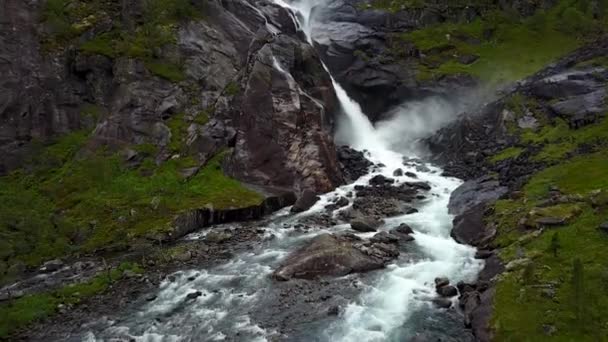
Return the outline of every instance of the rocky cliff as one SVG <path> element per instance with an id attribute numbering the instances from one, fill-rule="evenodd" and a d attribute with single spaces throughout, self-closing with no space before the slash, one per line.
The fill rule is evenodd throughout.
<path id="1" fill-rule="evenodd" d="M 234 148 L 227 161 L 227 168 L 232 176 L 249 183 L 295 190 L 327 191 L 342 182 L 330 133 L 336 108 L 335 95 L 328 75 L 322 67 L 315 51 L 302 39 L 289 15 L 281 7 L 265 1 L 251 3 L 246 1 L 87 1 L 7 1 L 2 2 L 0 45 L 1 71 L 4 76 L 1 82 L 0 137 L 2 156 L 0 171 L 4 174 L 22 165 L 31 151 L 32 142 L 46 143 L 66 133 L 78 130 L 92 131 L 87 144 L 91 150 L 105 145 L 113 149 L 123 149 L 148 143 L 158 148 L 155 158 L 158 164 L 174 156 L 194 156 L 197 165 L 203 165 L 223 148 Z"/>

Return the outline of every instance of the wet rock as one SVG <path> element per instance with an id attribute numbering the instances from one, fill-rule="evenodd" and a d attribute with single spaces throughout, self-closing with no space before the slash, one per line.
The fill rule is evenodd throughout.
<path id="1" fill-rule="evenodd" d="M 404 184 L 410 187 L 421 190 L 427 191 L 431 190 L 431 187 L 429 183 L 427 182 L 408 182 Z"/>
<path id="2" fill-rule="evenodd" d="M 418 177 L 415 173 L 411 172 L 407 171 L 409 172 L 405 172 L 405 174 L 407 177 L 414 178 L 418 178 Z"/>
<path id="3" fill-rule="evenodd" d="M 393 176 L 398 177 L 403 176 L 403 174 L 404 174 L 402 169 L 399 168 L 397 169 L 393 172 Z"/>
<path id="4" fill-rule="evenodd" d="M 334 236 L 336 235 L 323 234 L 312 239 L 308 244 L 289 255 L 279 268 L 273 273 L 273 277 L 278 280 L 284 281 L 294 278 L 310 279 L 319 276 L 343 276 L 350 273 L 365 272 L 380 268 L 399 254 L 397 250 L 395 255 L 395 247 L 379 243 L 364 245 L 356 236 L 348 235 Z"/>
<path id="5" fill-rule="evenodd" d="M 388 243 L 386 244 L 396 243 L 399 241 L 399 237 L 393 235 L 387 232 L 380 232 L 376 234 L 370 239 L 371 242 L 378 243 Z"/>
<path id="6" fill-rule="evenodd" d="M 441 296 L 444 297 L 453 297 L 458 295 L 458 291 L 456 287 L 449 285 L 445 286 L 443 286 L 436 288 L 437 293 Z"/>
<path id="7" fill-rule="evenodd" d="M 298 213 L 306 211 L 312 207 L 320 198 L 314 192 L 309 190 L 305 190 L 298 199 L 291 209 L 291 213 Z"/>
<path id="8" fill-rule="evenodd" d="M 373 186 L 381 186 L 393 184 L 395 181 L 394 179 L 388 178 L 382 175 L 376 175 L 370 179 L 369 184 Z"/>
<path id="9" fill-rule="evenodd" d="M 157 297 L 157 295 L 153 293 L 154 294 L 150 294 L 145 297 L 145 300 L 148 301 L 154 301 Z"/>
<path id="10" fill-rule="evenodd" d="M 340 312 L 340 307 L 336 305 L 335 305 L 333 306 L 332 306 L 328 309 L 327 314 L 330 316 L 338 316 Z"/>
<path id="11" fill-rule="evenodd" d="M 407 224 L 405 223 L 401 223 L 395 230 L 395 232 L 402 234 L 407 234 L 405 235 L 413 234 L 414 232 L 412 228 Z"/>
<path id="12" fill-rule="evenodd" d="M 494 252 L 489 250 L 478 250 L 475 255 L 475 258 L 478 259 L 486 259 L 490 257 L 494 254 Z"/>
<path id="13" fill-rule="evenodd" d="M 450 282 L 448 278 L 444 277 L 436 277 L 434 281 L 436 288 L 444 287 L 445 286 L 449 285 Z"/>
<path id="14" fill-rule="evenodd" d="M 478 204 L 457 216 L 453 221 L 453 228 L 450 235 L 459 243 L 482 247 L 490 241 L 495 236 L 496 232 L 495 228 L 486 225 L 484 219 L 484 215 L 486 208 L 485 204 Z"/>
<path id="15" fill-rule="evenodd" d="M 46 262 L 40 267 L 39 271 L 43 273 L 49 273 L 54 272 L 60 269 L 64 266 L 64 262 L 62 260 L 58 259 L 54 259 Z"/>
<path id="16" fill-rule="evenodd" d="M 468 284 L 462 281 L 459 281 L 456 286 L 458 290 L 458 291 L 461 295 L 461 296 L 465 294 L 466 293 L 475 291 L 476 287 L 476 286 L 472 284 Z"/>
<path id="17" fill-rule="evenodd" d="M 369 167 L 374 164 L 366 158 L 363 152 L 358 151 L 353 149 L 348 146 L 340 146 L 337 151 L 337 155 L 340 165 L 340 167 L 347 181 L 352 182 L 356 180 L 362 176 L 368 174 Z"/>
<path id="18" fill-rule="evenodd" d="M 433 303 L 436 307 L 446 309 L 451 307 L 452 306 L 452 302 L 450 299 L 446 298 L 434 298 L 432 301 Z"/>
<path id="19" fill-rule="evenodd" d="M 491 176 L 485 176 L 464 183 L 456 189 L 454 191 L 451 195 L 450 200 L 448 205 L 450 213 L 454 215 L 461 215 L 473 208 L 483 204 L 491 203 L 503 197 L 507 193 L 508 188 L 500 185 L 500 183 Z"/>
<path id="20" fill-rule="evenodd" d="M 405 214 L 409 215 L 411 214 L 418 213 L 419 211 L 418 209 L 414 208 L 410 208 L 406 210 Z"/>
<path id="21" fill-rule="evenodd" d="M 220 230 L 211 230 L 205 237 L 205 241 L 215 243 L 222 243 L 232 238 L 233 234 L 228 230 L 218 231 Z"/>
<path id="22" fill-rule="evenodd" d="M 203 295 L 201 291 L 196 291 L 187 294 L 186 297 L 188 300 L 192 300 L 197 298 Z"/>
<path id="23" fill-rule="evenodd" d="M 350 225 L 353 230 L 361 232 L 375 232 L 377 229 L 382 223 L 383 222 L 370 218 L 360 218 L 352 220 L 351 219 Z"/>

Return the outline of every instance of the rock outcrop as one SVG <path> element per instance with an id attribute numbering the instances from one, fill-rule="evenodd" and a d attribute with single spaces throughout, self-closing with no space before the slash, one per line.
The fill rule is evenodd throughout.
<path id="1" fill-rule="evenodd" d="M 391 243 L 382 242 L 378 239 L 369 242 L 365 242 L 354 235 L 337 235 L 323 234 L 313 239 L 305 246 L 291 254 L 273 274 L 274 279 L 285 281 L 294 278 L 301 278 L 308 279 L 325 276 L 343 276 L 351 273 L 366 272 L 384 267 L 390 261 L 400 254 L 391 238 Z"/>
<path id="2" fill-rule="evenodd" d="M 269 1 L 244 1 L 193 3 L 192 11 L 204 11 L 205 15 L 176 21 L 174 43 L 162 45 L 141 57 L 134 53 L 97 48 L 104 38 L 113 35 L 113 26 L 129 30 L 144 24 L 144 13 L 139 0 L 103 7 L 93 18 L 70 24 L 79 28 L 75 37 L 59 36 L 47 19 L 49 10 L 44 2 L 7 0 L 0 15 L 0 71 L 4 75 L 0 83 L 0 155 L 0 175 L 20 166 L 35 147 L 30 141 L 48 142 L 63 134 L 78 130 L 93 130 L 87 148 L 93 149 L 103 145 L 116 149 L 142 144 L 153 144 L 158 148 L 157 163 L 177 155 L 191 155 L 202 165 L 222 149 L 233 148 L 226 168 L 231 175 L 245 182 L 263 186 L 322 192 L 330 190 L 342 181 L 331 132 L 337 104 L 330 77 L 324 70 L 315 50 L 304 40 L 287 10 Z M 168 75 L 155 69 L 180 64 L 178 75 Z M 173 129 L 171 122 L 179 122 L 184 129 L 178 132 Z M 171 141 L 183 142 L 177 151 Z"/>

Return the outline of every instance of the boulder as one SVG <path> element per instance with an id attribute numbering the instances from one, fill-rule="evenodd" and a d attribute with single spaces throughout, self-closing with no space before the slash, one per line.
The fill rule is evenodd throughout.
<path id="1" fill-rule="evenodd" d="M 344 176 L 346 181 L 353 182 L 362 176 L 367 174 L 370 167 L 374 164 L 366 158 L 364 153 L 359 151 L 355 150 L 348 146 L 340 146 L 337 151 L 337 156 L 340 166 L 340 168 Z"/>
<path id="2" fill-rule="evenodd" d="M 536 225 L 540 226 L 541 227 L 549 227 L 562 226 L 566 224 L 567 223 L 565 218 L 561 217 L 541 217 L 535 220 Z"/>
<path id="3" fill-rule="evenodd" d="M 370 218 L 359 218 L 351 221 L 350 224 L 351 228 L 356 231 L 363 232 L 375 232 L 377 229 L 382 223 L 383 222 Z"/>
<path id="4" fill-rule="evenodd" d="M 186 297 L 188 300 L 192 300 L 197 298 L 203 295 L 201 291 L 196 291 L 187 294 Z"/>
<path id="5" fill-rule="evenodd" d="M 382 231 L 376 234 L 370 239 L 371 242 L 384 243 L 390 244 L 399 242 L 399 237 L 393 235 L 387 232 Z"/>
<path id="6" fill-rule="evenodd" d="M 273 274 L 274 279 L 284 281 L 294 278 L 310 279 L 320 276 L 342 276 L 352 273 L 369 271 L 381 268 L 399 254 L 394 248 L 382 243 L 363 244 L 356 236 L 350 235 L 339 236 L 327 234 L 323 234 L 314 238 L 304 246 L 289 255 L 277 270 Z"/>
<path id="7" fill-rule="evenodd" d="M 608 233 L 608 221 L 606 222 L 605 222 L 601 224 L 600 224 L 598 228 L 602 231 L 606 233 Z"/>
<path id="8" fill-rule="evenodd" d="M 64 262 L 62 260 L 58 259 L 54 259 L 46 262 L 40 267 L 39 271 L 43 273 L 51 273 L 56 271 L 60 269 L 64 266 Z"/>
<path id="9" fill-rule="evenodd" d="M 205 241 L 215 243 L 222 243 L 232 238 L 233 234 L 228 230 L 221 230 L 223 231 L 215 230 L 211 230 L 205 237 Z"/>
<path id="10" fill-rule="evenodd" d="M 451 307 L 452 306 L 452 302 L 450 299 L 444 298 L 434 298 L 432 301 L 433 303 L 436 307 L 446 309 Z"/>
<path id="11" fill-rule="evenodd" d="M 394 179 L 388 178 L 382 175 L 376 175 L 370 179 L 369 184 L 373 186 L 381 186 L 393 184 L 395 181 Z"/>
<path id="12" fill-rule="evenodd" d="M 462 214 L 474 207 L 476 207 L 480 204 L 485 204 L 494 202 L 504 196 L 507 192 L 508 188 L 500 185 L 499 181 L 490 176 L 484 176 L 464 183 L 452 192 L 448 206 L 450 213 L 457 216 Z"/>
<path id="13" fill-rule="evenodd" d="M 403 174 L 404 174 L 402 169 L 400 168 L 396 169 L 393 173 L 393 176 L 398 177 L 403 176 Z"/>
<path id="14" fill-rule="evenodd" d="M 418 177 L 415 173 L 411 172 L 407 171 L 409 172 L 405 172 L 405 174 L 407 177 L 414 178 L 418 178 Z"/>
<path id="15" fill-rule="evenodd" d="M 306 211 L 312 207 L 320 198 L 314 192 L 309 190 L 305 190 L 300 196 L 292 207 L 291 210 L 292 213 L 298 213 Z"/>
<path id="16" fill-rule="evenodd" d="M 413 234 L 414 232 L 412 228 L 407 224 L 405 223 L 403 223 L 393 230 L 396 232 L 402 234 L 407 234 L 405 235 Z"/>
<path id="17" fill-rule="evenodd" d="M 458 295 L 458 291 L 456 287 L 449 285 L 445 286 L 444 286 L 436 288 L 437 293 L 441 296 L 444 297 L 453 297 Z"/>
<path id="18" fill-rule="evenodd" d="M 444 277 L 436 277 L 434 281 L 436 288 L 440 288 L 449 285 L 450 282 L 448 278 Z"/>

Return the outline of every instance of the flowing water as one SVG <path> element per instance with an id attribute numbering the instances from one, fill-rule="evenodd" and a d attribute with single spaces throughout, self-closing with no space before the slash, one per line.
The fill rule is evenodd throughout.
<path id="1" fill-rule="evenodd" d="M 85 335 L 85 341 L 107 341 L 113 338 L 140 341 L 254 341 L 277 340 L 300 341 L 406 341 L 420 331 L 441 331 L 446 340 L 467 340 L 454 335 L 462 323 L 452 323 L 459 327 L 451 327 L 445 311 L 433 307 L 429 300 L 435 297 L 434 277 L 447 276 L 454 284 L 458 281 L 473 281 L 482 265 L 481 261 L 474 259 L 475 250 L 471 247 L 458 244 L 450 237 L 451 221 L 447 208 L 450 193 L 461 184 L 459 180 L 442 176 L 439 168 L 417 161 L 404 164 L 404 158 L 416 157 L 411 150 L 402 146 L 410 146 L 414 137 L 407 120 L 408 113 L 382 123 L 376 129 L 362 112 L 360 106 L 350 98 L 341 86 L 334 81 L 335 90 L 343 110 L 345 120 L 341 125 L 342 138 L 357 150 L 367 150 L 369 160 L 383 165 L 351 184 L 343 186 L 323 196 L 315 206 L 305 213 L 293 215 L 286 209 L 275 213 L 265 224 L 266 234 L 273 237 L 252 250 L 235 256 L 230 262 L 208 269 L 194 269 L 177 272 L 172 279 L 162 282 L 154 299 L 115 321 L 104 322 L 103 329 L 94 329 Z M 299 221 L 324 211 L 324 206 L 337 197 L 352 191 L 356 185 L 366 185 L 373 176 L 379 174 L 396 179 L 396 185 L 409 181 L 427 181 L 432 187 L 426 200 L 421 201 L 418 213 L 388 218 L 381 229 L 387 230 L 402 223 L 408 223 L 415 231 L 411 248 L 383 270 L 360 276 L 352 275 L 361 289 L 334 319 L 326 318 L 300 327 L 301 334 L 285 335 L 273 328 L 261 328 L 256 318 L 265 311 L 265 301 L 278 286 L 269 276 L 287 254 L 316 235 L 328 232 L 340 232 L 350 228 L 345 224 L 329 227 L 318 226 L 304 234 L 295 228 Z M 288 3 L 278 0 L 279 4 L 299 13 L 296 17 L 309 40 L 313 22 L 310 17 L 313 0 Z M 425 106 L 418 104 L 415 125 L 424 125 L 420 118 L 425 116 L 436 117 L 433 111 L 438 109 L 436 105 Z M 393 177 L 393 171 L 397 168 L 417 173 L 418 180 L 407 176 Z M 203 294 L 195 300 L 186 300 L 186 294 L 199 290 Z M 275 59 L 275 69 L 291 78 Z M 187 237 L 197 239 L 205 235 L 204 231 Z M 369 233 L 360 236 L 371 237 Z"/>

